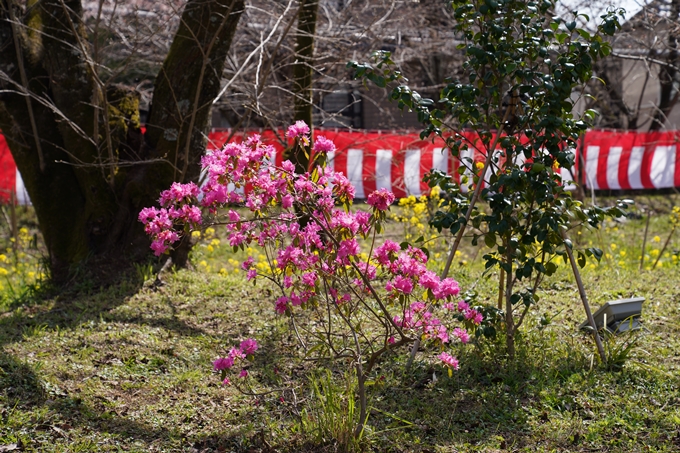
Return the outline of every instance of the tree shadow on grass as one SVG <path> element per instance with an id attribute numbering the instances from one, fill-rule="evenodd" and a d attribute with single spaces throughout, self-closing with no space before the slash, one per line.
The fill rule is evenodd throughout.
<path id="1" fill-rule="evenodd" d="M 519 448 L 532 436 L 532 422 L 536 422 L 536 408 L 547 404 L 543 399 L 544 390 L 551 390 L 568 380 L 574 374 L 581 373 L 588 368 L 585 361 L 577 359 L 551 364 L 550 372 L 553 377 L 547 377 L 545 367 L 530 357 L 517 357 L 515 363 L 492 359 L 464 361 L 462 367 L 449 378 L 442 367 L 421 364 L 406 377 L 401 388 L 376 389 L 372 396 L 376 408 L 371 415 L 371 422 L 377 432 L 394 429 L 405 431 L 407 437 L 416 437 L 432 445 L 466 444 L 504 450 L 509 445 Z M 558 400 L 549 404 L 561 404 Z"/>
<path id="2" fill-rule="evenodd" d="M 182 335 L 197 336 L 205 334 L 203 330 L 190 325 L 180 319 L 170 298 L 164 301 L 171 316 L 149 316 L 143 313 L 123 314 L 112 312 L 143 289 L 143 282 L 129 275 L 128 278 L 122 279 L 115 285 L 93 291 L 71 290 L 56 294 L 37 294 L 22 306 L 0 314 L 0 345 L 19 341 L 36 329 L 73 329 L 85 324 L 103 321 L 145 325 L 167 329 Z"/>
<path id="3" fill-rule="evenodd" d="M 93 432 L 101 433 L 117 445 L 132 444 L 139 449 L 139 442 L 146 444 L 145 448 L 152 446 L 160 447 L 164 451 L 164 445 L 176 446 L 181 445 L 188 451 L 245 451 L 246 447 L 258 446 L 257 438 L 251 439 L 236 432 L 223 432 L 207 434 L 188 435 L 180 429 L 180 425 L 164 427 L 155 427 L 143 422 L 132 420 L 91 402 L 84 402 L 82 398 L 66 394 L 39 378 L 39 371 L 27 363 L 23 362 L 0 350 L 0 404 L 6 408 L 0 411 L 5 423 L 14 423 L 9 419 L 14 411 L 25 411 L 31 418 L 28 425 L 22 424 L 24 428 L 29 428 L 27 434 L 21 434 L 25 429 L 16 430 L 13 435 L 3 437 L 0 428 L 0 440 L 17 443 L 17 441 L 30 448 L 35 448 L 39 451 L 56 442 L 64 444 L 64 438 L 75 446 L 80 441 L 79 437 L 84 433 Z"/>

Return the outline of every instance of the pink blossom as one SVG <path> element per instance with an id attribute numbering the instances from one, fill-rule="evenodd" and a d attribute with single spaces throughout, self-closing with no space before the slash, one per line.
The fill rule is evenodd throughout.
<path id="1" fill-rule="evenodd" d="M 463 312 L 469 309 L 469 305 L 463 300 L 462 300 L 458 302 L 457 309 L 459 312 Z"/>
<path id="2" fill-rule="evenodd" d="M 449 342 L 449 338 L 446 326 L 442 325 L 438 325 L 434 327 L 434 329 L 435 337 L 441 341 L 443 343 L 447 343 Z"/>
<path id="3" fill-rule="evenodd" d="M 248 371 L 246 369 L 242 369 L 239 375 L 240 378 L 244 378 L 248 376 Z"/>
<path id="4" fill-rule="evenodd" d="M 396 253 L 400 250 L 400 246 L 395 242 L 390 240 L 386 240 L 382 245 L 376 248 L 375 253 L 375 257 L 378 262 L 383 265 L 390 263 L 392 254 Z"/>
<path id="5" fill-rule="evenodd" d="M 333 191 L 339 199 L 344 199 L 353 200 L 355 196 L 355 189 L 347 178 L 343 175 L 339 173 L 335 173 L 333 180 Z"/>
<path id="6" fill-rule="evenodd" d="M 410 294 L 413 290 L 413 282 L 408 278 L 398 275 L 393 279 L 392 284 L 395 290 L 405 294 Z"/>
<path id="7" fill-rule="evenodd" d="M 315 141 L 313 148 L 313 151 L 319 153 L 326 153 L 335 151 L 336 147 L 333 141 L 328 139 L 323 136 L 318 136 Z"/>
<path id="8" fill-rule="evenodd" d="M 251 256 L 250 256 L 241 264 L 241 268 L 244 270 L 248 270 L 252 268 L 254 263 L 254 258 Z"/>
<path id="9" fill-rule="evenodd" d="M 289 127 L 286 136 L 292 139 L 305 136 L 309 134 L 310 130 L 309 126 L 305 122 L 301 120 L 290 126 Z"/>
<path id="10" fill-rule="evenodd" d="M 453 335 L 457 337 L 461 342 L 465 344 L 469 342 L 470 338 L 469 334 L 466 330 L 456 327 L 453 331 Z"/>
<path id="11" fill-rule="evenodd" d="M 240 343 L 240 348 L 243 353 L 247 355 L 251 355 L 252 354 L 258 349 L 258 345 L 256 341 L 256 340 L 249 338 Z"/>
<path id="12" fill-rule="evenodd" d="M 459 363 L 458 359 L 445 352 L 442 352 L 438 357 L 443 363 L 446 366 L 453 369 L 458 370 L 459 368 Z"/>
<path id="13" fill-rule="evenodd" d="M 170 205 L 184 201 L 189 201 L 190 198 L 197 197 L 200 191 L 199 190 L 195 183 L 191 182 L 187 184 L 181 184 L 176 182 L 171 184 L 171 188 L 162 192 L 159 201 L 161 205 L 166 207 Z"/>
<path id="14" fill-rule="evenodd" d="M 241 245 L 242 244 L 246 241 L 246 235 L 240 232 L 236 232 L 229 235 L 228 240 L 229 243 L 232 247 Z"/>
<path id="15" fill-rule="evenodd" d="M 431 271 L 426 271 L 420 276 L 419 284 L 423 287 L 427 289 L 433 290 L 439 287 L 440 281 L 439 277 L 435 273 Z"/>
<path id="16" fill-rule="evenodd" d="M 282 197 L 281 202 L 282 208 L 287 209 L 293 206 L 293 199 L 292 195 L 288 194 L 287 194 Z"/>
<path id="17" fill-rule="evenodd" d="M 338 248 L 337 255 L 339 260 L 343 261 L 350 256 L 354 256 L 358 254 L 360 250 L 358 242 L 355 238 L 352 238 L 341 241 L 340 245 Z"/>
<path id="18" fill-rule="evenodd" d="M 154 240 L 151 244 L 151 248 L 154 252 L 155 256 L 159 256 L 165 252 L 169 247 L 161 240 Z"/>
<path id="19" fill-rule="evenodd" d="M 276 301 L 275 307 L 275 311 L 280 314 L 284 314 L 288 307 L 289 298 L 285 296 L 280 296 Z"/>
<path id="20" fill-rule="evenodd" d="M 236 347 L 232 348 L 231 349 L 229 353 L 229 357 L 231 357 L 235 360 L 236 359 L 245 359 L 246 355 L 244 354 L 240 348 L 234 348 Z"/>
<path id="21" fill-rule="evenodd" d="M 247 272 L 247 280 L 249 281 L 256 278 L 257 276 L 257 270 L 255 269 L 249 269 Z"/>
<path id="22" fill-rule="evenodd" d="M 314 286 L 318 277 L 318 275 L 314 272 L 309 272 L 311 273 L 306 273 L 301 276 L 301 280 L 305 285 L 310 286 Z"/>
<path id="23" fill-rule="evenodd" d="M 395 338 L 394 336 L 390 336 L 387 341 L 388 344 L 394 344 L 395 342 Z"/>
<path id="24" fill-rule="evenodd" d="M 224 377 L 226 378 L 222 381 L 222 384 L 223 386 L 227 386 L 231 384 L 231 383 L 228 377 Z"/>
<path id="25" fill-rule="evenodd" d="M 446 278 L 440 282 L 438 287 L 432 291 L 437 299 L 442 299 L 458 295 L 460 291 L 458 284 L 456 281 L 450 278 Z"/>
<path id="26" fill-rule="evenodd" d="M 376 267 L 368 263 L 362 261 L 362 262 L 357 263 L 357 266 L 362 274 L 370 281 L 375 279 L 377 274 Z"/>
<path id="27" fill-rule="evenodd" d="M 481 323 L 483 319 L 483 315 L 475 309 L 470 308 L 466 310 L 465 309 L 464 315 L 465 319 L 472 321 L 473 323 L 477 325 Z"/>
<path id="28" fill-rule="evenodd" d="M 227 369 L 229 369 L 233 366 L 234 362 L 234 358 L 230 356 L 228 357 L 223 357 L 216 359 L 213 363 L 214 369 L 215 371 L 219 371 Z"/>
<path id="29" fill-rule="evenodd" d="M 138 216 L 138 220 L 146 225 L 148 222 L 157 217 L 158 213 L 157 209 L 153 207 L 149 207 L 147 208 L 143 208 L 140 212 Z"/>
<path id="30" fill-rule="evenodd" d="M 394 194 L 386 189 L 382 188 L 375 191 L 370 194 L 367 199 L 367 203 L 372 206 L 376 209 L 380 211 L 384 211 L 388 209 L 390 205 L 394 202 L 395 198 Z"/>
<path id="31" fill-rule="evenodd" d="M 479 312 L 477 312 L 472 321 L 473 321 L 474 324 L 479 325 L 483 320 L 483 315 Z"/>
<path id="32" fill-rule="evenodd" d="M 241 220 L 240 215 L 235 211 L 231 210 L 230 209 L 228 213 L 229 221 L 232 222 L 238 222 Z"/>

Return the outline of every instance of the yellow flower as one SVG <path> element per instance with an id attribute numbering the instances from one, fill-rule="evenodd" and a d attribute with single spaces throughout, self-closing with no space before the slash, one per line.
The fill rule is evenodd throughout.
<path id="1" fill-rule="evenodd" d="M 221 269 L 217 272 L 221 275 L 224 276 L 226 276 L 228 272 L 225 268 L 220 268 Z"/>
<path id="2" fill-rule="evenodd" d="M 207 248 L 208 252 L 213 252 L 214 250 L 213 246 L 211 245 L 209 245 L 205 248 Z"/>
<path id="3" fill-rule="evenodd" d="M 206 261 L 204 260 L 203 260 L 199 262 L 199 265 L 205 267 L 209 266 L 208 265 Z"/>
<path id="4" fill-rule="evenodd" d="M 213 238 L 210 244 L 210 245 L 214 246 L 218 246 L 220 244 L 220 240 L 216 238 L 214 240 Z"/>
<path id="5" fill-rule="evenodd" d="M 623 267 L 625 266 L 625 262 L 623 261 L 619 261 L 618 264 L 619 266 Z"/>
<path id="6" fill-rule="evenodd" d="M 191 236 L 192 238 L 197 239 L 201 237 L 201 232 L 196 230 L 194 231 L 192 231 Z"/>
<path id="7" fill-rule="evenodd" d="M 650 252 L 651 256 L 656 257 L 659 255 L 660 251 L 657 249 L 652 249 Z"/>
<path id="8" fill-rule="evenodd" d="M 626 252 L 625 250 L 621 250 L 619 253 L 619 254 L 621 257 L 625 257 L 626 256 Z"/>
<path id="9" fill-rule="evenodd" d="M 0 275 L 4 276 L 7 275 L 8 275 L 8 271 L 4 268 L 0 267 Z"/>
<path id="10" fill-rule="evenodd" d="M 611 250 L 615 251 L 617 247 L 617 244 L 614 243 L 610 244 L 610 246 Z"/>
<path id="11" fill-rule="evenodd" d="M 6 262 L 7 260 L 7 256 L 4 254 L 0 254 L 0 262 Z"/>
<path id="12" fill-rule="evenodd" d="M 484 165 L 484 163 L 480 161 L 475 163 L 475 167 L 478 171 L 479 170 L 483 169 Z"/>
<path id="13" fill-rule="evenodd" d="M 659 242 L 661 241 L 661 238 L 657 235 L 653 237 L 653 241 L 658 243 Z"/>
<path id="14" fill-rule="evenodd" d="M 210 227 L 205 230 L 205 232 L 206 236 L 210 236 L 214 235 L 215 231 L 215 229 L 211 227 Z"/>

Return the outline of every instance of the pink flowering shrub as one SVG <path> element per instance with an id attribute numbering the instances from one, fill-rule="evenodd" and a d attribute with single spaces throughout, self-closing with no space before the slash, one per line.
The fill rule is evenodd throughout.
<path id="1" fill-rule="evenodd" d="M 227 372 L 236 364 L 248 358 L 251 358 L 254 353 L 259 347 L 255 339 L 246 339 L 240 343 L 239 348 L 232 348 L 229 352 L 226 357 L 221 357 L 215 360 L 213 363 L 214 370 L 220 372 L 222 381 L 225 386 L 231 383 L 227 376 Z M 242 367 L 239 377 L 245 377 L 249 374 L 246 369 Z"/>
<path id="2" fill-rule="evenodd" d="M 193 184 L 175 184 L 160 196 L 161 209 L 145 208 L 138 217 L 153 240 L 152 248 L 157 255 L 165 252 L 183 235 L 205 223 L 223 223 L 228 231 L 228 243 L 236 249 L 257 244 L 270 259 L 270 273 L 257 272 L 251 256 L 242 264 L 249 280 L 267 279 L 279 290 L 270 302 L 277 313 L 291 317 L 292 323 L 302 311 L 316 320 L 311 331 L 295 331 L 301 346 L 308 351 L 312 348 L 326 357 L 347 359 L 356 370 L 361 410 L 360 425 L 366 420 L 365 381 L 383 354 L 415 342 L 416 337 L 427 340 L 442 351 L 456 344 L 466 344 L 470 338 L 467 330 L 480 324 L 483 315 L 459 299 L 459 285 L 452 278 L 441 279 L 427 268 L 428 256 L 415 246 L 402 247 L 391 240 L 376 244 L 386 212 L 394 201 L 394 194 L 383 189 L 371 193 L 367 200 L 372 212 L 351 209 L 355 191 L 344 175 L 324 167 L 325 153 L 335 149 L 333 142 L 321 136 L 311 145 L 308 126 L 300 121 L 288 129 L 287 135 L 312 155 L 310 172 L 295 175 L 293 163 L 286 161 L 279 167 L 270 164 L 274 148 L 261 142 L 257 134 L 241 144 L 232 143 L 202 158 L 207 181 L 200 190 Z M 246 340 L 236 349 L 214 362 L 215 369 L 224 372 L 258 348 L 254 340 Z M 457 370 L 459 361 L 446 351 L 437 356 L 444 366 Z M 244 205 L 251 213 L 245 218 L 229 207 L 234 204 Z M 463 324 L 451 329 L 449 323 L 460 318 Z M 361 238 L 368 246 L 362 251 Z M 201 209 L 207 213 L 202 221 Z"/>

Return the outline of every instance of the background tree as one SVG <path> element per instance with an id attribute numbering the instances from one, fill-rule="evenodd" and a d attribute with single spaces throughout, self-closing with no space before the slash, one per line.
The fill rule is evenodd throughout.
<path id="1" fill-rule="evenodd" d="M 664 129 L 674 129 L 680 127 L 680 110 L 676 109 L 680 82 L 680 68 L 678 56 L 678 40 L 680 36 L 680 0 L 655 0 L 627 12 L 621 31 L 611 41 L 613 52 L 609 57 L 596 63 L 595 72 L 598 79 L 589 84 L 587 92 L 593 96 L 583 100 L 582 108 L 598 110 L 597 127 L 650 131 Z M 606 2 L 596 2 L 590 5 L 596 12 L 606 10 Z"/>
<path id="2" fill-rule="evenodd" d="M 0 75 L 2 86 L 0 101 L 0 127 L 7 140 L 34 206 L 49 255 L 52 275 L 57 282 L 66 279 L 73 266 L 92 256 L 109 263 L 123 256 L 130 257 L 146 252 L 147 241 L 136 218 L 139 208 L 152 202 L 160 189 L 175 180 L 186 181 L 198 177 L 200 156 L 205 149 L 212 100 L 218 95 L 225 60 L 244 4 L 242 0 L 189 0 L 185 2 L 173 39 L 154 83 L 146 134 L 141 134 L 139 118 L 139 94 L 117 83 L 117 71 L 105 71 L 92 56 L 98 55 L 100 35 L 86 24 L 83 6 L 79 0 L 50 0 L 20 4 L 12 0 L 2 0 L 0 12 Z M 94 22 L 101 21 L 105 1 L 100 0 Z M 186 256 L 181 246 L 176 258 L 180 261 Z M 169 3 L 164 10 L 176 11 L 172 7 L 182 5 Z"/>
<path id="3" fill-rule="evenodd" d="M 73 266 L 90 257 L 106 263 L 123 256 L 134 258 L 146 253 L 146 241 L 134 219 L 139 209 L 172 180 L 188 181 L 198 179 L 198 161 L 205 147 L 213 105 L 229 121 L 215 126 L 280 128 L 298 118 L 313 124 L 360 126 L 361 116 L 345 121 L 362 97 L 385 127 L 407 124 L 382 105 L 383 92 L 360 96 L 343 65 L 356 53 L 365 54 L 377 46 L 395 49 L 395 59 L 423 74 L 422 85 L 442 83 L 446 66 L 456 62 L 443 16 L 451 12 L 436 2 L 403 5 L 391 0 L 377 2 L 252 0 L 246 6 L 242 0 L 174 0 L 160 3 L 147 0 L 65 0 L 33 1 L 3 0 L 0 15 L 0 124 L 33 201 L 50 258 L 50 266 L 55 280 L 64 280 Z M 325 110 L 338 91 L 351 94 L 342 105 Z M 174 251 L 174 260 L 181 264 L 187 257 L 188 243 Z M 247 16 L 236 31 L 240 15 Z"/>

